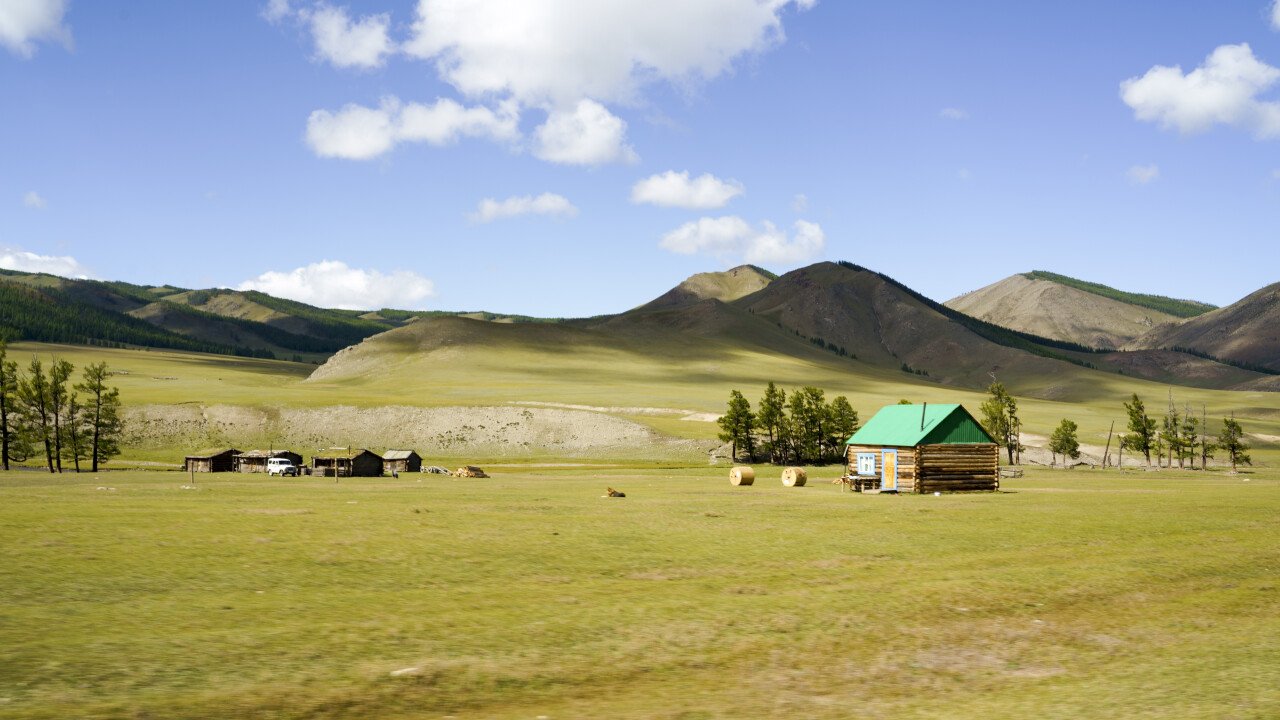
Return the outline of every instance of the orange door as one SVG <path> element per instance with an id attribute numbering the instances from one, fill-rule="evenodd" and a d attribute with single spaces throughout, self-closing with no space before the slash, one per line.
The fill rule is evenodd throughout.
<path id="1" fill-rule="evenodd" d="M 882 475 L 881 490 L 897 490 L 897 452 L 893 450 L 884 450 L 882 453 Z"/>

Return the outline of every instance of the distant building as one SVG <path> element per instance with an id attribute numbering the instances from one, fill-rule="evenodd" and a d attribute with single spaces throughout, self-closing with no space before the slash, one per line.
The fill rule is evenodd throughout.
<path id="1" fill-rule="evenodd" d="M 315 474 L 331 477 L 374 477 L 381 476 L 383 471 L 383 461 L 380 456 L 366 449 L 331 448 L 313 456 L 312 467 Z"/>
<path id="2" fill-rule="evenodd" d="M 241 452 L 237 449 L 230 448 L 226 449 L 214 449 L 186 456 L 184 463 L 184 470 L 188 472 L 229 472 L 233 470 L 234 464 L 234 456 Z"/>
<path id="3" fill-rule="evenodd" d="M 855 489 L 922 493 L 981 490 L 993 491 L 999 488 L 999 447 L 977 420 L 959 404 L 924 405 L 896 405 L 884 407 L 847 441 L 848 475 Z"/>
<path id="4" fill-rule="evenodd" d="M 286 458 L 295 466 L 301 468 L 303 464 L 303 458 L 300 454 L 286 450 L 265 451 L 259 450 L 252 450 L 234 455 L 234 471 L 244 473 L 265 473 L 267 469 L 267 461 L 272 458 Z"/>
<path id="5" fill-rule="evenodd" d="M 383 474 L 390 474 L 396 472 L 421 472 L 422 459 L 416 451 L 410 450 L 387 450 L 383 455 Z"/>

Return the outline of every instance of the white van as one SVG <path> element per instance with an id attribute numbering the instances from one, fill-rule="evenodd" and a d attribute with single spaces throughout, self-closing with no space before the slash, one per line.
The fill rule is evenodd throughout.
<path id="1" fill-rule="evenodd" d="M 297 476 L 299 471 L 297 467 L 287 458 L 270 458 L 267 462 L 267 475 L 293 476 Z"/>

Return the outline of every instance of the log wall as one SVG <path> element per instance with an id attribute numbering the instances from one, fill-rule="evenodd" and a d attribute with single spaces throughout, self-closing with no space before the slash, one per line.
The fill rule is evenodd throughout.
<path id="1" fill-rule="evenodd" d="M 999 447 L 994 444 L 937 444 L 920 446 L 916 449 L 919 459 L 919 481 L 917 485 L 917 492 L 995 491 L 999 489 Z"/>

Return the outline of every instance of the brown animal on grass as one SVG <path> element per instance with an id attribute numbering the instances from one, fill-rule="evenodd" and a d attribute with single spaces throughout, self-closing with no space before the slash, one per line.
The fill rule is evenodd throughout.
<path id="1" fill-rule="evenodd" d="M 607 490 L 607 497 L 615 497 L 624 498 L 626 497 L 625 493 L 614 489 L 610 486 Z"/>

